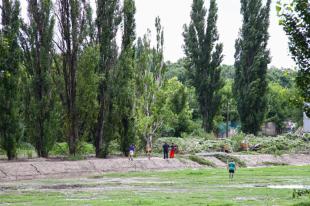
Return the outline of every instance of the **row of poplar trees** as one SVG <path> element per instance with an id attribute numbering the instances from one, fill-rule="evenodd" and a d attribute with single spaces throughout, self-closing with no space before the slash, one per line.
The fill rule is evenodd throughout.
<path id="1" fill-rule="evenodd" d="M 256 134 L 260 131 L 260 127 L 264 120 L 267 106 L 266 95 L 268 85 L 266 80 L 267 66 L 270 62 L 269 52 L 267 48 L 267 44 L 269 37 L 268 31 L 269 23 L 269 16 L 271 0 L 267 0 L 266 6 L 262 4 L 262 0 L 241 0 L 241 13 L 243 16 L 243 24 L 235 44 L 235 65 L 236 71 L 233 89 L 233 93 L 237 103 L 237 107 L 243 132 L 246 133 Z M 224 85 L 221 75 L 220 65 L 223 59 L 223 44 L 219 42 L 219 37 L 216 24 L 218 17 L 218 9 L 216 0 L 210 0 L 209 12 L 206 18 L 207 11 L 204 5 L 204 0 L 193 0 L 191 15 L 191 21 L 189 25 L 185 25 L 183 34 L 185 41 L 184 48 L 188 63 L 187 67 L 191 76 L 193 86 L 195 86 L 203 122 L 203 128 L 208 132 L 212 132 L 214 128 L 213 122 L 217 113 L 220 108 L 221 96 L 220 92 Z"/>
<path id="2" fill-rule="evenodd" d="M 161 78 L 163 70 L 163 30 L 158 17 L 156 21 L 157 47 L 151 48 L 148 34 L 136 41 L 135 26 L 135 14 L 136 10 L 134 0 L 124 0 L 122 5 L 119 0 L 96 0 L 96 14 L 95 16 L 88 0 L 27 0 L 28 5 L 27 12 L 28 18 L 24 21 L 20 16 L 21 8 L 19 0 L 1 0 L 0 54 L 0 140 L 1 148 L 6 151 L 9 160 L 16 158 L 18 141 L 24 137 L 34 146 L 39 157 L 48 157 L 49 153 L 58 137 L 64 134 L 69 147 L 69 154 L 76 155 L 82 137 L 94 143 L 97 157 L 105 157 L 108 153 L 108 146 L 113 136 L 117 133 L 121 150 L 125 155 L 130 144 L 134 142 L 135 135 L 135 112 L 139 106 L 143 116 L 151 115 L 148 109 L 154 101 L 154 91 L 153 86 L 160 87 Z M 121 49 L 117 44 L 117 32 L 122 29 L 122 38 Z M 146 143 L 151 141 L 152 132 L 146 132 L 143 137 Z M 157 125 L 153 122 L 144 127 L 150 131 Z M 136 99 L 142 100 L 137 103 Z"/>
<path id="3" fill-rule="evenodd" d="M 159 18 L 155 19 L 157 46 L 151 48 L 148 34 L 136 41 L 135 26 L 135 0 L 124 0 L 122 6 L 119 0 L 96 0 L 97 15 L 95 19 L 89 1 L 85 0 L 28 0 L 28 19 L 24 22 L 20 17 L 20 5 L 18 0 L 2 0 L 1 9 L 0 46 L 0 142 L 9 159 L 15 159 L 17 144 L 21 136 L 26 136 L 41 157 L 47 157 L 57 138 L 59 128 L 63 129 L 61 134 L 65 134 L 71 155 L 76 155 L 82 138 L 93 137 L 90 141 L 94 143 L 97 157 L 107 156 L 109 143 L 113 137 L 117 136 L 121 151 L 126 155 L 128 146 L 135 141 L 137 124 L 141 126 L 140 136 L 146 143 L 151 145 L 154 134 L 163 124 L 163 120 L 160 116 L 160 109 L 156 108 L 158 115 L 154 115 L 154 101 L 159 98 L 155 95 L 163 85 L 163 73 L 165 68 L 163 61 L 163 33 Z M 268 39 L 269 15 L 271 0 L 267 0 L 266 6 L 262 4 L 262 0 L 241 0 L 241 13 L 243 17 L 243 24 L 236 42 L 235 62 L 236 74 L 233 89 L 242 126 L 242 132 L 255 134 L 259 131 L 266 112 L 266 97 L 267 85 L 266 76 L 267 66 L 270 61 L 267 45 Z M 211 0 L 208 15 L 203 0 L 193 0 L 190 25 L 184 25 L 185 52 L 192 83 L 195 88 L 205 131 L 210 132 L 214 129 L 213 121 L 220 107 L 221 98 L 220 91 L 224 85 L 221 75 L 220 65 L 223 59 L 223 44 L 219 42 L 217 28 L 218 10 L 216 0 Z M 122 31 L 122 42 L 119 50 L 116 39 L 120 27 Z"/>

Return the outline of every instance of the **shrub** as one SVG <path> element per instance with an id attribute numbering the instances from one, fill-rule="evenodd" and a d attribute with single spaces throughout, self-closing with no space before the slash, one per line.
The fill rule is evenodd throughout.
<path id="1" fill-rule="evenodd" d="M 224 154 L 217 154 L 213 155 L 213 156 L 225 163 L 227 163 L 231 161 L 233 161 L 240 167 L 246 167 L 246 166 L 245 162 L 244 162 L 238 158 L 236 157 Z"/>
<path id="2" fill-rule="evenodd" d="M 241 133 L 234 135 L 231 139 L 231 146 L 234 152 L 237 152 L 241 150 L 241 143 L 245 141 L 245 137 L 247 137 L 242 133 Z"/>
<path id="3" fill-rule="evenodd" d="M 78 146 L 77 153 L 77 154 L 82 155 L 88 155 L 95 154 L 95 147 L 93 145 L 86 142 L 80 142 Z"/>
<path id="4" fill-rule="evenodd" d="M 69 148 L 67 143 L 65 142 L 61 143 L 57 143 L 55 144 L 50 152 L 51 155 L 58 156 L 65 156 L 69 155 Z"/>
<path id="5" fill-rule="evenodd" d="M 216 167 L 216 165 L 212 162 L 202 157 L 201 157 L 194 155 L 190 155 L 189 158 L 191 160 L 198 163 L 198 164 L 212 167 Z"/>
<path id="6" fill-rule="evenodd" d="M 78 154 L 74 156 L 73 155 L 69 155 L 69 156 L 65 158 L 65 160 L 70 161 L 75 161 L 84 160 L 85 158 L 85 157 L 79 154 Z"/>
<path id="7" fill-rule="evenodd" d="M 21 142 L 20 144 L 19 142 L 18 149 L 21 150 L 35 150 L 34 146 L 32 144 L 25 142 Z"/>
<path id="8" fill-rule="evenodd" d="M 273 162 L 262 162 L 263 165 L 270 166 L 286 166 L 289 164 L 285 163 Z"/>
<path id="9" fill-rule="evenodd" d="M 27 151 L 27 157 L 28 159 L 32 159 L 33 158 L 33 154 L 32 150 L 28 150 L 30 151 Z"/>
<path id="10" fill-rule="evenodd" d="M 63 143 L 56 143 L 50 153 L 51 155 L 56 156 L 69 156 L 69 148 L 67 143 L 65 142 L 61 142 Z M 95 149 L 93 145 L 86 142 L 80 142 L 77 147 L 77 151 L 76 156 L 87 155 L 95 154 Z"/>
<path id="11" fill-rule="evenodd" d="M 292 196 L 293 198 L 297 198 L 303 196 L 310 196 L 310 190 L 308 189 L 297 189 L 299 190 L 295 189 L 294 188 Z"/>

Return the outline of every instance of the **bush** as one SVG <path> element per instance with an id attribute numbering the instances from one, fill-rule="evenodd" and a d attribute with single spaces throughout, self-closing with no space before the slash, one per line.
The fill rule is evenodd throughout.
<path id="1" fill-rule="evenodd" d="M 241 143 L 243 143 L 245 141 L 246 137 L 243 133 L 241 133 L 234 135 L 231 139 L 231 146 L 233 150 L 233 152 L 237 152 L 241 151 Z"/>
<path id="2" fill-rule="evenodd" d="M 216 167 L 216 165 L 212 162 L 202 157 L 201 157 L 194 155 L 190 155 L 189 158 L 191 160 L 198 163 L 198 164 L 207 166 L 212 167 Z"/>
<path id="3" fill-rule="evenodd" d="M 237 152 L 241 150 L 240 146 L 243 141 L 247 143 L 250 147 L 256 145 L 258 145 L 254 152 L 268 154 L 281 155 L 285 153 L 309 153 L 310 149 L 310 142 L 307 138 L 294 135 L 290 134 L 286 135 L 282 135 L 275 137 L 270 137 L 262 136 L 258 137 L 251 135 L 237 134 L 231 138 L 225 139 L 212 139 L 212 135 L 205 139 L 201 137 L 195 137 L 189 136 L 181 138 L 169 137 L 161 138 L 157 139 L 153 146 L 154 146 L 153 151 L 154 152 L 162 153 L 162 146 L 164 142 L 177 144 L 179 148 L 179 152 L 182 154 L 193 154 L 201 152 L 212 152 L 223 151 L 224 145 L 230 151 Z"/>
<path id="4" fill-rule="evenodd" d="M 19 157 L 23 156 L 21 157 L 27 157 L 29 159 L 34 158 L 32 157 L 36 156 L 36 151 L 32 144 L 25 142 L 21 142 L 18 144 L 17 153 Z"/>
<path id="5" fill-rule="evenodd" d="M 215 157 L 225 163 L 225 164 L 231 161 L 233 161 L 240 167 L 246 167 L 246 165 L 243 161 L 236 157 L 223 154 L 215 154 L 214 157 Z"/>
<path id="6" fill-rule="evenodd" d="M 56 143 L 53 148 L 50 152 L 51 155 L 56 156 L 69 156 L 69 148 L 67 143 L 65 142 L 61 143 Z M 93 145 L 86 142 L 80 142 L 77 147 L 77 151 L 76 156 L 87 155 L 95 154 L 95 149 Z"/>
<path id="7" fill-rule="evenodd" d="M 79 145 L 77 150 L 77 154 L 82 155 L 90 155 L 95 154 L 95 147 L 93 145 L 86 142 L 81 142 Z"/>
<path id="8" fill-rule="evenodd" d="M 86 158 L 83 156 L 78 154 L 74 156 L 73 155 L 69 155 L 69 156 L 65 158 L 65 160 L 70 161 L 76 161 L 83 160 Z"/>
<path id="9" fill-rule="evenodd" d="M 270 166 L 286 166 L 289 164 L 285 163 L 273 162 L 262 162 L 263 165 Z"/>
<path id="10" fill-rule="evenodd" d="M 293 198 L 297 198 L 303 196 L 310 196 L 310 190 L 308 189 L 297 189 L 299 190 L 295 189 L 294 188 L 292 196 Z"/>
<path id="11" fill-rule="evenodd" d="M 206 133 L 203 128 L 199 127 L 200 128 L 196 128 L 193 132 L 189 134 L 185 133 L 182 134 L 182 138 L 192 138 L 208 140 L 213 140 L 217 139 L 215 135 L 212 133 Z"/>
<path id="12" fill-rule="evenodd" d="M 68 156 L 69 154 L 69 148 L 67 143 L 65 142 L 61 143 L 57 143 L 55 144 L 50 152 L 50 155 L 57 156 Z"/>
<path id="13" fill-rule="evenodd" d="M 35 150 L 34 146 L 32 144 L 25 142 L 21 142 L 20 144 L 19 142 L 18 149 L 21 150 Z"/>

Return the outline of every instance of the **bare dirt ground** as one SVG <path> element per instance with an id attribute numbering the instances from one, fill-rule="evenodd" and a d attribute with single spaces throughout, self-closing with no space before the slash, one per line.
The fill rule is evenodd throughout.
<path id="1" fill-rule="evenodd" d="M 134 171 L 157 170 L 170 170 L 174 169 L 197 168 L 201 167 L 199 164 L 186 159 L 174 159 L 164 160 L 160 158 L 152 158 L 150 161 L 146 158 L 138 158 L 133 161 L 130 161 L 126 158 L 115 158 L 111 159 L 95 159 L 76 161 L 51 161 L 47 159 L 40 159 L 22 162 L 8 162 L 4 161 L 0 162 L 0 181 L 24 180 L 28 179 L 45 178 L 49 178 L 56 177 L 54 178 L 75 177 L 86 176 L 100 174 L 107 172 L 121 172 Z"/>
<path id="2" fill-rule="evenodd" d="M 308 154 L 287 154 L 279 156 L 276 156 L 268 154 L 263 154 L 259 155 L 233 155 L 239 158 L 241 160 L 245 162 L 248 167 L 254 167 L 270 165 L 274 163 L 275 164 L 295 165 L 296 166 L 310 165 L 310 155 Z"/>
<path id="3" fill-rule="evenodd" d="M 181 157 L 176 159 L 163 160 L 162 158 L 155 157 L 150 160 L 146 158 L 137 158 L 130 162 L 127 158 L 97 159 L 93 159 L 77 161 L 65 161 L 54 159 L 38 159 L 19 161 L 14 162 L 0 161 L 0 182 L 6 182 L 14 180 L 21 180 L 49 178 L 63 178 L 80 177 L 101 174 L 107 172 L 123 172 L 134 171 L 157 170 L 170 170 L 190 168 L 200 168 L 204 167 L 197 163 Z M 252 167 L 267 166 L 279 164 L 292 165 L 310 165 L 310 155 L 299 154 L 295 154 L 276 156 L 264 154 L 260 155 L 251 155 L 229 154 L 236 157 L 245 162 L 248 167 Z M 226 166 L 226 164 L 208 153 L 200 153 L 199 155 L 214 163 L 218 167 L 222 168 Z"/>

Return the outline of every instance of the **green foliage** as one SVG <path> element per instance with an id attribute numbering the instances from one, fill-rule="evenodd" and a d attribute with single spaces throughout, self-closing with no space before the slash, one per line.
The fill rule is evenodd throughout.
<path id="1" fill-rule="evenodd" d="M 224 80 L 234 80 L 235 76 L 235 67 L 232 65 L 223 65 L 219 66 L 221 67 L 221 75 Z"/>
<path id="2" fill-rule="evenodd" d="M 240 134 L 237 134 L 232 137 L 231 138 L 231 143 L 230 143 L 233 150 L 233 152 L 239 152 L 241 149 L 241 143 L 244 143 L 246 139 L 245 135 L 242 133 L 238 133 Z"/>
<path id="3" fill-rule="evenodd" d="M 246 165 L 243 161 L 238 158 L 237 157 L 224 154 L 216 154 L 213 156 L 225 163 L 227 163 L 231 161 L 233 161 L 240 167 L 246 167 Z"/>
<path id="4" fill-rule="evenodd" d="M 248 136 L 247 139 L 249 143 L 250 146 L 255 145 L 259 145 L 260 150 L 258 150 L 258 152 L 263 153 L 279 155 L 285 153 L 307 153 L 310 147 L 310 143 L 298 136 L 288 134 L 286 135 L 282 135 L 275 137 L 260 137 Z"/>
<path id="5" fill-rule="evenodd" d="M 188 72 L 188 71 L 185 66 L 186 64 L 186 60 L 184 59 L 180 59 L 175 63 L 167 62 L 166 65 L 166 71 L 164 75 L 165 75 L 165 79 L 170 79 L 174 77 L 178 77 L 177 78 L 181 83 L 185 85 L 189 85 L 190 83 L 190 78 Z"/>
<path id="6" fill-rule="evenodd" d="M 276 123 L 277 129 L 280 134 L 284 126 L 283 124 L 285 120 L 291 120 L 300 124 L 302 120 L 302 107 L 303 103 L 302 98 L 299 93 L 293 85 L 291 88 L 284 87 L 277 83 L 270 83 L 268 88 L 267 97 L 268 105 L 265 122 L 272 122 Z"/>
<path id="7" fill-rule="evenodd" d="M 166 102 L 162 105 L 163 109 L 163 119 L 166 120 L 163 126 L 162 132 L 162 136 L 170 136 L 181 137 L 181 133 L 190 132 L 193 124 L 192 119 L 192 112 L 189 107 L 188 96 L 188 92 L 185 86 L 175 78 L 171 78 L 164 85 L 161 91 L 162 99 Z"/>
<path id="8" fill-rule="evenodd" d="M 283 127 L 283 122 L 289 117 L 288 113 L 290 112 L 292 108 L 288 107 L 290 106 L 288 99 L 290 98 L 289 95 L 288 90 L 282 87 L 278 84 L 269 84 L 269 90 L 267 94 L 268 103 L 268 107 L 266 119 L 266 122 L 275 122 L 278 130 L 281 130 Z"/>
<path id="9" fill-rule="evenodd" d="M 165 107 L 167 97 L 162 89 L 164 82 L 164 76 L 165 66 L 163 60 L 163 47 L 164 43 L 163 34 L 163 29 L 161 25 L 159 16 L 155 19 L 156 35 L 156 39 L 157 41 L 156 48 L 151 48 L 150 35 L 150 31 L 142 38 L 144 39 L 138 38 L 136 49 L 136 114 L 136 128 L 137 134 L 143 142 L 151 146 L 155 138 L 158 137 L 159 132 L 167 120 L 164 118 L 169 117 L 167 113 L 167 107 Z"/>
<path id="10" fill-rule="evenodd" d="M 295 79 L 297 75 L 297 73 L 295 70 L 287 69 L 280 69 L 273 67 L 271 68 L 269 68 L 267 72 L 267 80 L 271 83 L 275 83 L 280 85 L 285 88 L 291 88 L 295 86 Z"/>
<path id="11" fill-rule="evenodd" d="M 56 143 L 50 153 L 53 156 L 67 156 L 70 158 L 68 159 L 74 160 L 74 156 L 70 156 L 69 153 L 69 148 L 68 143 L 64 142 L 62 143 Z M 81 159 L 82 156 L 92 155 L 95 154 L 95 149 L 93 145 L 86 142 L 80 142 L 77 147 L 77 154 L 76 160 Z"/>
<path id="12" fill-rule="evenodd" d="M 55 110 L 55 93 L 52 82 L 51 75 L 52 60 L 53 40 L 53 36 L 55 20 L 51 12 L 52 8 L 52 1 L 48 0 L 41 4 L 37 4 L 37 1 L 30 0 L 28 3 L 28 11 L 29 23 L 28 25 L 24 24 L 23 27 L 24 34 L 22 38 L 22 42 L 24 51 L 25 64 L 27 71 L 26 81 L 25 98 L 28 104 L 25 107 L 25 113 L 26 133 L 29 137 L 30 142 L 34 145 L 39 156 L 40 157 L 47 157 L 49 152 L 52 148 L 56 140 L 53 129 L 59 125 L 57 125 L 59 116 Z"/>
<path id="13" fill-rule="evenodd" d="M 236 41 L 235 64 L 236 70 L 234 88 L 234 95 L 236 98 L 238 111 L 240 118 L 242 131 L 245 133 L 257 134 L 264 119 L 267 105 L 266 95 L 267 89 L 267 79 L 266 81 L 267 65 L 270 63 L 269 52 L 267 48 L 267 44 L 269 37 L 268 31 L 269 23 L 269 16 L 271 0 L 268 0 L 266 6 L 262 6 L 262 0 L 241 0 L 241 13 L 243 16 L 243 24 L 241 29 L 239 38 Z"/>
<path id="14" fill-rule="evenodd" d="M 86 142 L 81 142 L 78 144 L 77 153 L 79 155 L 83 155 L 81 156 L 85 155 L 83 156 L 87 155 L 91 155 L 95 154 L 95 147 L 93 145 Z"/>
<path id="15" fill-rule="evenodd" d="M 289 48 L 294 60 L 298 65 L 300 70 L 298 72 L 297 79 L 296 77 L 298 87 L 300 88 L 302 96 L 306 102 L 310 102 L 310 92 L 309 94 L 310 86 L 310 56 L 309 43 L 310 23 L 309 0 L 293 0 L 288 3 L 284 1 L 278 1 L 277 6 L 277 11 L 280 18 L 279 24 L 283 26 L 284 30 L 289 38 Z M 310 107 L 305 107 L 306 111 L 309 117 L 310 115 Z"/>
<path id="16" fill-rule="evenodd" d="M 95 126 L 95 139 L 94 144 L 96 148 L 96 157 L 103 157 L 107 155 L 108 150 L 107 150 L 113 131 L 113 125 L 109 124 L 113 118 L 111 112 L 111 108 L 113 104 L 111 96 L 113 89 L 111 74 L 116 65 L 117 55 L 118 57 L 117 50 L 116 37 L 119 26 L 121 22 L 121 17 L 120 4 L 119 0 L 113 0 L 108 2 L 104 1 L 97 1 L 97 18 L 96 20 L 98 29 L 99 57 L 99 61 L 98 68 L 96 73 L 100 78 L 98 91 L 97 98 L 99 102 L 99 110 L 97 116 L 97 120 Z"/>
<path id="17" fill-rule="evenodd" d="M 298 198 L 304 196 L 309 196 L 310 198 L 310 190 L 308 189 L 298 189 L 300 190 L 294 189 L 293 192 L 292 197 L 294 198 Z"/>
<path id="18" fill-rule="evenodd" d="M 198 163 L 198 164 L 207 166 L 212 167 L 216 167 L 216 165 L 212 162 L 202 157 L 201 157 L 194 155 L 190 155 L 189 158 L 191 160 Z"/>
<path id="19" fill-rule="evenodd" d="M 20 127 L 19 122 L 18 110 L 19 106 L 18 104 L 19 78 L 21 54 L 18 42 L 20 23 L 19 15 L 20 11 L 20 3 L 17 1 L 2 1 L 1 9 L 2 19 L 0 33 L 0 104 L 0 147 L 6 151 L 7 158 L 10 160 L 16 158 L 17 144 L 21 135 L 19 132 Z"/>
<path id="20" fill-rule="evenodd" d="M 135 34 L 135 20 L 134 16 L 136 11 L 135 4 L 133 0 L 125 0 L 123 10 L 123 30 L 122 45 L 122 49 L 118 65 L 115 72 L 114 87 L 114 97 L 115 101 L 114 110 L 116 110 L 117 119 L 116 126 L 119 132 L 120 146 L 122 152 L 128 157 L 128 149 L 130 145 L 135 142 L 135 118 L 134 113 L 135 97 L 135 63 L 134 42 L 136 37 Z"/>
<path id="21" fill-rule="evenodd" d="M 250 150 L 245 153 L 252 153 L 251 147 L 258 146 L 258 149 L 254 153 L 269 154 L 280 155 L 284 154 L 297 153 L 304 153 L 309 154 L 310 144 L 309 138 L 303 138 L 293 135 L 288 134 L 275 137 L 256 137 L 252 135 L 246 135 L 241 133 L 236 135 L 229 139 L 218 139 L 214 137 L 214 135 L 209 134 L 205 136 L 200 137 L 191 135 L 181 138 L 170 137 L 160 138 L 154 142 L 154 152 L 162 153 L 162 146 L 164 142 L 171 144 L 173 143 L 178 145 L 179 152 L 182 154 L 191 154 L 203 152 L 222 152 L 224 147 L 231 151 L 236 152 L 241 152 L 241 143 L 248 144 Z"/>
<path id="22" fill-rule="evenodd" d="M 225 81 L 225 85 L 224 86 L 220 91 L 222 98 L 220 113 L 221 117 L 218 117 L 222 120 L 226 122 L 226 129 L 225 127 L 226 132 L 226 136 L 228 136 L 229 126 L 230 123 L 239 121 L 239 119 L 237 107 L 237 103 L 233 95 L 233 90 L 232 92 L 233 85 L 233 81 L 229 79 Z"/>
<path id="23" fill-rule="evenodd" d="M 98 91 L 97 90 L 99 85 L 100 77 L 96 74 L 96 70 L 98 66 L 99 58 L 99 50 L 98 46 L 90 46 L 85 48 L 80 56 L 79 61 L 77 81 L 78 82 L 77 87 L 77 108 L 79 116 L 79 132 L 80 140 L 92 141 L 95 135 L 94 132 L 94 126 L 96 123 L 99 107 L 97 99 L 97 95 Z"/>
<path id="24" fill-rule="evenodd" d="M 289 164 L 284 163 L 274 162 L 262 162 L 263 165 L 270 166 L 286 166 Z"/>
<path id="25" fill-rule="evenodd" d="M 209 13 L 207 19 L 207 25 L 205 25 L 205 19 L 207 11 L 204 7 L 204 0 L 194 0 L 192 4 L 191 19 L 189 26 L 184 25 L 184 33 L 183 33 L 185 44 L 185 53 L 189 61 L 187 67 L 190 73 L 190 77 L 192 78 L 192 82 L 196 90 L 201 112 L 203 119 L 203 127 L 207 133 L 213 131 L 213 121 L 219 109 L 221 98 L 219 91 L 223 86 L 220 76 L 221 72 L 220 67 L 219 67 L 223 59 L 222 51 L 224 46 L 220 43 L 217 43 L 219 37 L 216 26 L 217 18 L 218 18 L 217 13 L 218 10 L 216 0 L 211 0 L 210 3 Z"/>
<path id="26" fill-rule="evenodd" d="M 178 145 L 178 149 L 179 153 L 184 154 L 193 154 L 201 152 L 218 152 L 222 150 L 223 145 L 228 144 L 229 144 L 229 141 L 225 140 L 216 140 L 214 136 L 209 135 L 209 139 L 204 139 L 197 137 L 190 136 L 186 138 L 180 138 L 170 137 L 160 138 L 155 141 L 154 146 L 154 152 L 162 153 L 162 146 L 166 141 L 169 145 L 173 143 L 177 145 Z"/>
<path id="27" fill-rule="evenodd" d="M 55 156 L 65 156 L 69 155 L 69 148 L 67 143 L 65 142 L 61 143 L 55 143 L 54 146 L 50 152 L 50 155 Z"/>

